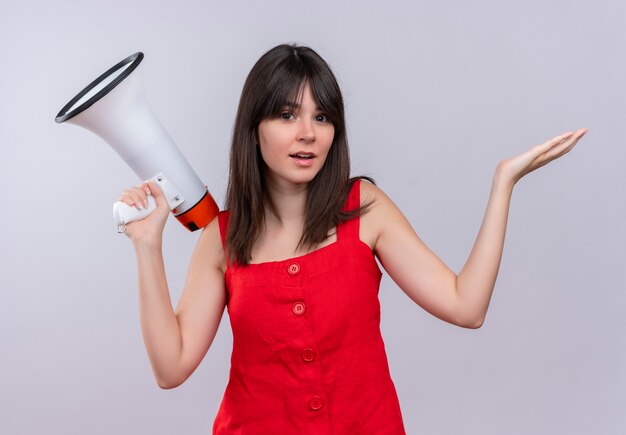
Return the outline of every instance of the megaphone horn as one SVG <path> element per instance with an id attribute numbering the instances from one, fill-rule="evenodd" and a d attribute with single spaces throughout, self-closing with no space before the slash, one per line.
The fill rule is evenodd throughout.
<path id="1" fill-rule="evenodd" d="M 116 64 L 87 86 L 63 107 L 54 120 L 58 123 L 67 122 L 88 129 L 106 141 L 142 180 L 154 180 L 163 192 L 170 208 L 178 220 L 191 231 L 203 228 L 217 215 L 219 208 L 207 188 L 202 182 L 159 121 L 145 97 L 137 70 L 144 56 L 140 51 Z M 156 209 L 156 202 L 150 194 L 148 208 L 140 211 L 121 202 L 114 203 L 113 212 L 118 232 L 123 232 L 127 223 L 142 219 Z"/>

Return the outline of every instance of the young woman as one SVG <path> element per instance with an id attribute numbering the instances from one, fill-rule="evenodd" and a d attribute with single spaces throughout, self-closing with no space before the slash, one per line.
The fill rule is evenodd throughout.
<path id="1" fill-rule="evenodd" d="M 185 286 L 176 310 L 172 306 L 163 265 L 162 232 L 170 210 L 159 189 L 150 182 L 126 190 L 119 200 L 142 209 L 148 194 L 154 195 L 159 208 L 144 220 L 127 225 L 126 235 L 132 240 L 138 264 L 141 328 L 154 374 L 160 388 L 175 388 L 191 375 L 209 349 L 227 306 L 233 333 L 230 379 L 212 429 L 214 434 L 405 434 L 398 398 L 389 370 L 380 328 L 379 286 L 381 274 L 374 257 L 378 257 L 386 272 L 414 302 L 441 320 L 470 329 L 483 325 L 502 255 L 509 203 L 514 185 L 525 175 L 570 151 L 587 130 L 565 133 L 497 165 L 484 221 L 465 267 L 457 275 L 423 243 L 399 209 L 371 179 L 351 178 L 342 96 L 334 75 L 323 59 L 308 47 L 281 44 L 264 54 L 253 67 L 243 88 L 233 133 L 226 210 L 203 229 L 193 253 Z"/>

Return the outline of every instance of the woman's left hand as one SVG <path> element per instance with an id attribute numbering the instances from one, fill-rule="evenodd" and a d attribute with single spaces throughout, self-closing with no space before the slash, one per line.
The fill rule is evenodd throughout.
<path id="1" fill-rule="evenodd" d="M 506 160 L 501 161 L 498 166 L 497 173 L 499 177 L 512 185 L 516 184 L 523 176 L 539 168 L 569 152 L 576 144 L 581 137 L 589 131 L 585 127 L 574 132 L 569 132 L 554 138 L 542 144 L 534 146 L 524 153 L 516 157 Z"/>

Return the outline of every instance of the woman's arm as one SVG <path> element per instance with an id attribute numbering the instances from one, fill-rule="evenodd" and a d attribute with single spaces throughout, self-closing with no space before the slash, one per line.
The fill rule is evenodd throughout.
<path id="1" fill-rule="evenodd" d="M 363 242 L 370 246 L 386 271 L 393 280 L 414 302 L 433 315 L 449 323 L 465 327 L 475 327 L 475 320 L 464 310 L 457 292 L 457 276 L 418 236 L 404 215 L 385 193 L 375 185 L 362 181 L 361 186 L 362 203 L 373 201 L 370 210 L 361 217 L 360 235 Z"/>
<path id="2" fill-rule="evenodd" d="M 218 219 L 214 219 L 201 233 L 193 252 L 184 289 L 176 310 L 173 309 L 165 273 L 161 245 L 135 243 L 138 271 L 140 321 L 144 342 L 156 381 L 161 388 L 168 389 L 179 386 L 193 373 L 210 347 L 218 329 L 224 310 L 226 297 L 225 290 L 223 264 L 223 254 L 218 226 Z"/>
<path id="3" fill-rule="evenodd" d="M 125 234 L 131 239 L 136 253 L 138 274 L 140 321 L 144 341 L 153 372 L 159 386 L 163 388 L 173 388 L 184 382 L 196 368 L 210 347 L 218 328 L 224 311 L 226 296 L 224 279 L 225 261 L 217 219 L 213 219 L 202 231 L 193 251 L 186 282 L 177 309 L 173 310 L 164 267 L 162 252 L 162 234 L 165 223 L 170 213 L 169 207 L 160 189 L 152 181 L 126 190 L 119 200 L 136 207 L 147 206 L 147 194 L 152 193 L 158 208 L 149 216 L 141 220 L 127 224 Z"/>
<path id="4" fill-rule="evenodd" d="M 570 151 L 587 131 L 583 128 L 575 133 L 568 133 L 554 138 L 541 145 L 537 145 L 518 157 L 500 162 L 496 171 L 486 211 L 477 238 L 466 263 L 458 276 L 421 241 L 405 217 L 395 205 L 380 189 L 368 183 L 362 183 L 362 194 L 363 202 L 373 199 L 374 203 L 370 211 L 363 216 L 361 234 L 367 238 L 371 238 L 371 246 L 385 269 L 400 288 L 415 302 L 440 319 L 462 327 L 477 328 L 483 324 L 496 280 L 502 256 L 510 200 L 515 183 L 525 175 Z"/>

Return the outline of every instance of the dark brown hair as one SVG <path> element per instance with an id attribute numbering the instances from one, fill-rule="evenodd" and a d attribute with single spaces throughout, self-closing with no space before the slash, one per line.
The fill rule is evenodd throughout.
<path id="1" fill-rule="evenodd" d="M 308 249 L 316 246 L 327 238 L 328 231 L 340 223 L 365 213 L 370 204 L 345 212 L 341 211 L 354 181 L 361 178 L 374 182 L 370 177 L 349 177 L 350 169 L 343 100 L 337 81 L 326 62 L 310 47 L 284 44 L 273 48 L 264 54 L 252 68 L 244 84 L 234 126 L 230 156 L 230 170 L 225 207 L 231 211 L 226 239 L 227 256 L 230 262 L 246 265 L 250 262 L 252 247 L 265 225 L 264 201 L 265 193 L 264 163 L 258 145 L 258 127 L 261 121 L 278 117 L 288 102 L 298 102 L 304 86 L 309 85 L 315 102 L 334 126 L 334 137 L 325 162 L 318 174 L 308 183 L 304 229 L 297 248 L 304 247 Z"/>

